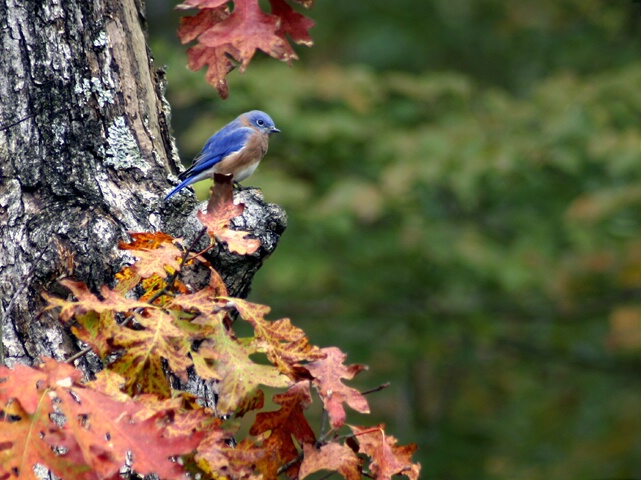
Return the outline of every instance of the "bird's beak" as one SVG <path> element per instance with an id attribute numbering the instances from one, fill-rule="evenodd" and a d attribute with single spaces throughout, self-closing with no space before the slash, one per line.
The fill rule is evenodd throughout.
<path id="1" fill-rule="evenodd" d="M 275 133 L 280 133 L 281 131 L 275 127 L 272 127 L 270 130 L 270 134 Z"/>

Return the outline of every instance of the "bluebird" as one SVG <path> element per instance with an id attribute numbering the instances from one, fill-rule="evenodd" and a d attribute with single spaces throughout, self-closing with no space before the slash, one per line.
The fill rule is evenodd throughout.
<path id="1" fill-rule="evenodd" d="M 191 166 L 179 175 L 181 183 L 173 189 L 164 199 L 167 200 L 179 191 L 187 186 L 204 179 L 211 178 L 213 173 L 232 174 L 234 182 L 239 182 L 250 176 L 255 170 L 268 149 L 268 142 L 270 135 L 281 132 L 275 126 L 271 117 L 262 111 L 254 110 L 242 114 L 213 135 L 206 143 L 200 153 L 195 157 Z"/>

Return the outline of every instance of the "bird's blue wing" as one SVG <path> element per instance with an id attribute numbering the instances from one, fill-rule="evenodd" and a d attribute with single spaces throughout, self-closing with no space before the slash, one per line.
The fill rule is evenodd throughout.
<path id="1" fill-rule="evenodd" d="M 247 139 L 253 132 L 252 128 L 238 126 L 233 123 L 228 125 L 216 133 L 207 141 L 202 150 L 195 158 L 192 165 L 185 171 L 180 174 L 178 178 L 183 181 L 171 191 L 165 198 L 166 200 L 187 186 L 198 180 L 198 175 L 210 169 L 217 163 L 229 155 L 241 149 L 245 146 Z"/>
<path id="2" fill-rule="evenodd" d="M 195 158 L 192 165 L 186 171 L 179 175 L 180 180 L 194 177 L 207 170 L 211 169 L 215 164 L 219 162 L 230 154 L 240 150 L 246 143 L 248 137 L 253 133 L 252 129 L 245 127 L 240 127 L 230 128 L 233 126 L 229 125 L 216 133 L 207 141 L 202 150 Z"/>

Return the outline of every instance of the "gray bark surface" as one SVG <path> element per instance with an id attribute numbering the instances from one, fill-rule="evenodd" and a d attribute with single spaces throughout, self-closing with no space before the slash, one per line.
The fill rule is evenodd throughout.
<path id="1" fill-rule="evenodd" d="M 40 292 L 67 293 L 57 282 L 66 276 L 86 282 L 92 290 L 109 283 L 128 258 L 115 248 L 119 240 L 127 240 L 127 231 L 163 231 L 189 241 L 201 228 L 194 215 L 196 206 L 193 196 L 181 195 L 179 200 L 164 204 L 163 198 L 180 166 L 169 128 L 169 111 L 163 97 L 164 80 L 161 72 L 156 72 L 146 44 L 143 6 L 132 0 L 0 0 L 0 209 L 0 299 L 4 364 L 31 363 L 42 354 L 61 360 L 68 357 L 79 348 L 57 318 L 55 310 L 40 315 L 44 304 Z M 240 257 L 221 247 L 212 256 L 233 295 L 247 296 L 253 274 L 275 247 L 286 223 L 285 213 L 276 205 L 266 204 L 255 189 L 245 189 L 236 193 L 246 204 L 245 214 L 234 223 L 252 231 L 262 242 L 262 247 L 254 256 Z"/>

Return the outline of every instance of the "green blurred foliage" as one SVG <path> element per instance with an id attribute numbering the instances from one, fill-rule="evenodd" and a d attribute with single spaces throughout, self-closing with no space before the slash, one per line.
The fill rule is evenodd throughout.
<path id="1" fill-rule="evenodd" d="M 317 44 L 292 68 L 261 58 L 243 75 L 231 74 L 229 100 L 222 102 L 200 73 L 186 72 L 184 50 L 159 33 L 152 36 L 152 48 L 159 62 L 168 64 L 169 92 L 180 151 L 186 161 L 196 153 L 210 134 L 243 111 L 258 107 L 270 113 L 283 133 L 273 139 L 267 157 L 246 184 L 262 187 L 266 199 L 286 207 L 290 224 L 278 249 L 259 273 L 250 299 L 272 305 L 275 317 L 290 316 L 319 346 L 337 345 L 349 354 L 349 361 L 371 365 L 356 383 L 363 390 L 391 380 L 392 387 L 369 397 L 375 418 L 351 418 L 356 423 L 383 421 L 402 442 L 417 442 L 425 479 L 639 478 L 640 105 L 639 12 L 631 3 L 578 0 L 509 2 L 460 0 L 347 2 L 324 0 L 309 13 L 319 23 L 312 32 Z M 204 196 L 209 187 L 205 181 L 196 188 Z"/>

